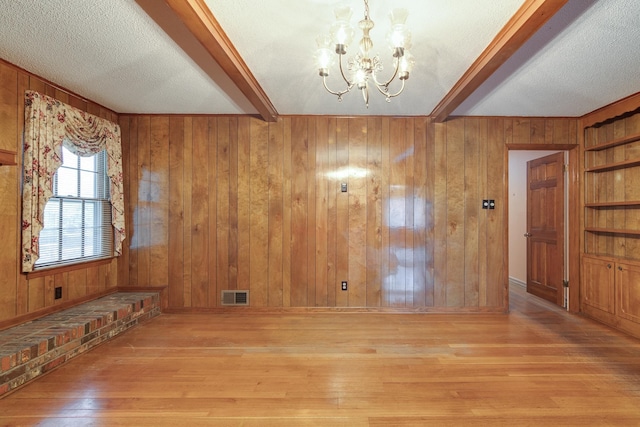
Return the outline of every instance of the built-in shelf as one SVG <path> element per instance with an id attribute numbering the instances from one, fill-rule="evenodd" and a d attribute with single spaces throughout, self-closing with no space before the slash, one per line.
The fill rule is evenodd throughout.
<path id="1" fill-rule="evenodd" d="M 0 166 L 7 165 L 16 165 L 16 153 L 11 151 L 0 149 Z"/>
<path id="2" fill-rule="evenodd" d="M 607 149 L 637 141 L 640 141 L 640 134 L 635 134 L 625 137 L 610 141 L 606 143 L 597 144 L 593 146 L 587 147 L 586 146 L 585 151 L 598 151 Z"/>
<path id="3" fill-rule="evenodd" d="M 640 206 L 640 201 L 620 201 L 616 202 L 603 202 L 585 203 L 585 207 L 592 208 L 602 208 L 607 209 L 605 208 L 627 207 L 631 207 Z"/>
<path id="4" fill-rule="evenodd" d="M 636 229 L 622 229 L 612 228 L 590 227 L 585 227 L 585 231 L 596 233 L 622 234 L 632 235 L 636 235 L 640 236 L 640 230 Z"/>
<path id="5" fill-rule="evenodd" d="M 606 165 L 593 166 L 585 169 L 585 172 L 602 172 L 609 171 L 637 166 L 640 166 L 640 159 L 631 159 L 633 160 L 628 160 L 620 162 L 612 163 L 604 164 Z"/>
<path id="6" fill-rule="evenodd" d="M 617 328 L 629 330 L 640 337 L 640 289 L 637 285 L 640 274 L 640 248 L 637 244 L 640 239 L 640 197 L 636 190 L 640 179 L 640 109 L 600 124 L 597 128 L 590 127 L 584 128 L 584 155 L 583 234 L 582 239 L 584 255 L 581 260 L 582 272 L 580 279 L 580 311 L 587 315 Z M 615 139 L 606 139 L 614 136 L 632 129 L 634 133 Z"/>

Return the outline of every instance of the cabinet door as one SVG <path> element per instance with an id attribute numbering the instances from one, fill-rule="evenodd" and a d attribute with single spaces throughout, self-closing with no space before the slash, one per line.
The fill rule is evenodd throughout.
<path id="1" fill-rule="evenodd" d="M 585 256 L 583 259 L 583 290 L 582 294 L 583 298 L 583 303 L 589 306 L 612 314 L 615 312 L 614 271 L 614 264 L 612 260 Z"/>
<path id="2" fill-rule="evenodd" d="M 623 263 L 617 263 L 615 271 L 616 279 L 616 285 L 618 289 L 618 299 L 617 303 L 618 309 L 618 316 L 622 317 L 635 322 L 640 322 L 640 265 Z"/>

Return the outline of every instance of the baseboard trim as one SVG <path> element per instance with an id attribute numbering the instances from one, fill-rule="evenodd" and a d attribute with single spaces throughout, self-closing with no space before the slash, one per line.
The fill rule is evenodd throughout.
<path id="1" fill-rule="evenodd" d="M 524 282 L 518 279 L 513 277 L 509 277 L 509 285 L 513 285 L 521 287 L 526 289 L 526 282 Z"/>

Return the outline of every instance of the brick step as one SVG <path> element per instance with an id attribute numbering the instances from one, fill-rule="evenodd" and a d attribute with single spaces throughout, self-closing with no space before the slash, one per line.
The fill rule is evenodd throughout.
<path id="1" fill-rule="evenodd" d="M 160 294 L 153 292 L 118 292 L 5 330 L 0 331 L 0 397 L 45 373 L 61 365 L 76 356 L 121 333 L 143 321 L 147 320 L 160 314 Z"/>

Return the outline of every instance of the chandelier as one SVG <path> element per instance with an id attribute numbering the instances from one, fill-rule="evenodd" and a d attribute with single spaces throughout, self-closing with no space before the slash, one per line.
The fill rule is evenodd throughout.
<path id="1" fill-rule="evenodd" d="M 407 9 L 395 9 L 390 13 L 391 27 L 387 35 L 387 40 L 391 48 L 393 61 L 393 73 L 387 81 L 379 82 L 379 75 L 383 69 L 382 63 L 378 55 L 371 55 L 373 43 L 369 33 L 374 26 L 374 22 L 370 19 L 368 0 L 364 0 L 364 19 L 358 22 L 358 26 L 362 32 L 362 36 L 358 44 L 358 52 L 352 57 L 348 59 L 347 66 L 349 77 L 345 74 L 343 59 L 354 36 L 354 30 L 350 23 L 352 12 L 351 8 L 347 6 L 342 6 L 335 9 L 336 21 L 330 30 L 330 34 L 317 37 L 317 50 L 316 57 L 319 73 L 322 78 L 325 89 L 330 93 L 337 96 L 338 101 L 342 101 L 343 95 L 350 91 L 354 86 L 361 91 L 367 108 L 369 104 L 369 86 L 374 85 L 381 94 L 385 96 L 387 102 L 401 94 L 414 64 L 414 60 L 409 50 L 411 46 L 411 35 L 405 25 L 408 14 Z M 327 78 L 335 58 L 333 52 L 338 55 L 340 73 L 346 85 L 346 89 L 339 91 L 334 91 L 327 86 Z M 401 81 L 400 86 L 396 92 L 391 92 L 389 86 L 397 78 Z"/>

